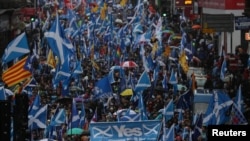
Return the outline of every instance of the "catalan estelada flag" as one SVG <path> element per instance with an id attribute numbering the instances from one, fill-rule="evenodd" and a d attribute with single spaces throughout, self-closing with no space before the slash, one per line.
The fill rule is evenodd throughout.
<path id="1" fill-rule="evenodd" d="M 25 69 L 24 68 L 24 67 L 26 63 L 26 59 L 27 61 L 28 57 L 26 57 L 22 59 L 12 66 L 5 71 L 3 72 L 2 79 L 4 82 L 4 83 L 8 85 L 8 87 L 14 86 L 14 85 L 19 83 L 32 76 L 32 73 L 29 71 Z"/>

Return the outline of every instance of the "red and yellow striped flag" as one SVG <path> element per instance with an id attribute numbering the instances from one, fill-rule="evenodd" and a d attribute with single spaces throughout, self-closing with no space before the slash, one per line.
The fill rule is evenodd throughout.
<path id="1" fill-rule="evenodd" d="M 24 66 L 28 57 L 26 57 L 22 59 L 12 66 L 5 71 L 3 72 L 2 79 L 4 82 L 4 83 L 8 85 L 8 87 L 10 87 L 32 76 L 32 73 L 29 71 L 24 69 Z"/>

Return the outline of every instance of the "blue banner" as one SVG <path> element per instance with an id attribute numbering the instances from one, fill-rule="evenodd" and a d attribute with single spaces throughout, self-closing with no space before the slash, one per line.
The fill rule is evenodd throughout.
<path id="1" fill-rule="evenodd" d="M 102 122 L 90 123 L 89 130 L 90 128 L 90 140 L 93 141 L 155 141 L 157 140 L 162 126 L 162 122 L 158 120 L 148 120 L 146 121 L 126 122 Z"/>

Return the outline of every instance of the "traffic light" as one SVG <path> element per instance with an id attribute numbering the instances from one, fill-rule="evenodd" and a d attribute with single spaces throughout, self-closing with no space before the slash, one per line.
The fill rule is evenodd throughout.
<path id="1" fill-rule="evenodd" d="M 161 0 L 161 4 L 160 2 L 161 6 L 160 10 L 161 12 L 161 16 L 164 17 L 170 18 L 171 16 L 171 0 Z"/>
<path id="2" fill-rule="evenodd" d="M 38 18 L 35 16 L 31 16 L 30 18 L 30 22 L 36 22 L 34 21 Z"/>

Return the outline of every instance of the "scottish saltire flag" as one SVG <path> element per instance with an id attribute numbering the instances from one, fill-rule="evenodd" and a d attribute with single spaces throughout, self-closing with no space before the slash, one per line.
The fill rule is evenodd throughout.
<path id="1" fill-rule="evenodd" d="M 233 103 L 233 102 L 230 97 L 226 94 L 224 90 L 214 90 L 213 96 L 212 96 L 206 112 L 205 111 L 205 115 L 203 119 L 203 124 L 206 125 L 220 125 L 225 123 L 229 121 L 230 115 L 230 110 Z"/>
<path id="2" fill-rule="evenodd" d="M 28 126 L 29 126 L 32 131 L 32 129 L 36 129 L 40 128 L 45 129 L 47 126 L 47 118 L 48 106 L 47 104 L 45 105 L 44 106 L 39 108 L 39 109 L 32 118 L 30 118 L 28 122 Z"/>
<path id="3" fill-rule="evenodd" d="M 165 121 L 167 121 L 171 119 L 173 117 L 174 113 L 174 106 L 173 99 L 171 99 L 166 106 L 165 106 L 162 114 L 164 115 Z"/>
<path id="4" fill-rule="evenodd" d="M 174 69 L 172 68 L 169 80 L 169 83 L 173 85 L 178 83 L 177 79 L 177 75 Z"/>
<path id="5" fill-rule="evenodd" d="M 29 45 L 28 44 L 27 37 L 25 32 L 23 32 L 23 33 L 17 36 L 14 40 L 10 42 L 6 48 L 4 53 L 2 57 L 2 63 L 6 64 L 7 63 L 17 58 L 25 55 L 26 54 L 30 53 Z"/>
<path id="6" fill-rule="evenodd" d="M 135 87 L 135 90 L 133 90 L 137 93 L 142 93 L 143 91 L 151 86 L 151 83 L 150 78 L 147 72 L 145 70 L 141 75 Z"/>
<path id="7" fill-rule="evenodd" d="M 54 116 L 53 114 L 53 118 L 51 120 L 50 125 L 53 126 L 60 126 L 65 123 L 66 123 L 66 112 L 64 108 L 59 108 L 57 112 L 56 111 Z"/>
<path id="8" fill-rule="evenodd" d="M 76 66 L 73 72 L 73 75 L 79 75 L 83 73 L 83 69 L 80 61 L 77 61 L 76 64 Z"/>
<path id="9" fill-rule="evenodd" d="M 109 80 L 108 76 L 106 76 L 96 82 L 94 90 L 94 99 L 100 99 L 107 98 L 113 95 L 113 91 L 111 86 Z"/>
<path id="10" fill-rule="evenodd" d="M 240 110 L 234 102 L 232 105 L 231 113 L 231 117 L 230 122 L 232 125 L 247 125 L 248 123 L 248 122 L 245 117 L 244 115 Z"/>
<path id="11" fill-rule="evenodd" d="M 67 127 L 72 128 L 78 128 L 79 127 L 80 117 L 78 113 L 78 111 L 76 105 L 75 99 L 73 97 L 72 101 L 71 114 L 71 115 L 69 123 L 69 126 Z"/>
<path id="12" fill-rule="evenodd" d="M 192 140 L 195 141 L 199 138 L 198 137 L 202 134 L 203 118 L 203 114 L 198 114 L 197 120 L 196 120 L 193 131 L 192 136 Z"/>
<path id="13" fill-rule="evenodd" d="M 162 141 L 175 141 L 175 124 L 172 124 L 170 128 L 168 129 L 164 129 L 162 130 L 166 130 L 163 135 L 163 137 Z"/>
<path id="14" fill-rule="evenodd" d="M 139 113 L 133 114 L 129 112 L 128 111 L 125 115 L 120 117 L 119 120 L 120 121 L 125 121 L 129 122 L 140 121 L 141 119 L 141 114 Z"/>
<path id="15" fill-rule="evenodd" d="M 189 134 L 190 130 L 189 132 L 190 129 L 187 129 L 190 127 L 184 127 L 182 133 L 181 134 L 182 140 L 188 140 L 188 137 L 189 139 Z M 191 140 L 189 140 L 189 141 L 193 141 Z"/>
<path id="16" fill-rule="evenodd" d="M 243 113 L 244 113 L 244 105 L 243 101 L 244 103 L 243 99 L 241 85 L 239 85 L 239 87 L 237 91 L 236 97 L 234 98 L 234 102 L 239 110 Z"/>
<path id="17" fill-rule="evenodd" d="M 188 109 L 191 109 L 192 98 L 191 94 L 192 96 L 192 92 L 189 88 L 187 91 L 180 96 L 176 103 L 175 111 L 180 112 L 182 112 Z"/>
<path id="18" fill-rule="evenodd" d="M 29 105 L 28 116 L 29 119 L 33 118 L 41 106 L 41 99 L 39 94 L 37 94 L 34 100 L 30 106 Z"/>
<path id="19" fill-rule="evenodd" d="M 82 101 L 81 106 L 81 111 L 80 116 L 79 127 L 82 128 L 84 127 L 85 123 L 86 114 L 85 109 L 84 103 Z"/>
<path id="20" fill-rule="evenodd" d="M 223 62 L 221 66 L 220 74 L 220 78 L 223 82 L 224 81 L 226 72 L 227 70 L 227 63 L 225 58 L 224 57 Z"/>
<path id="21" fill-rule="evenodd" d="M 59 18 L 57 15 L 56 18 L 53 23 L 49 31 L 45 32 L 45 34 L 44 35 L 47 40 L 50 47 L 54 55 L 58 57 L 59 63 L 59 67 L 61 68 L 57 68 L 57 75 L 56 75 L 60 80 L 69 78 L 71 75 L 70 65 L 69 60 L 70 62 L 70 57 L 72 57 L 74 53 L 75 52 L 72 44 L 69 39 L 66 38 L 64 34 L 63 29 L 60 23 Z M 60 75 L 62 77 L 59 77 Z"/>
<path id="22" fill-rule="evenodd" d="M 177 89 L 178 91 L 177 85 L 178 81 L 177 78 L 177 74 L 173 68 L 172 68 L 169 80 L 168 82 L 173 85 L 173 93 L 176 94 L 177 94 Z"/>

